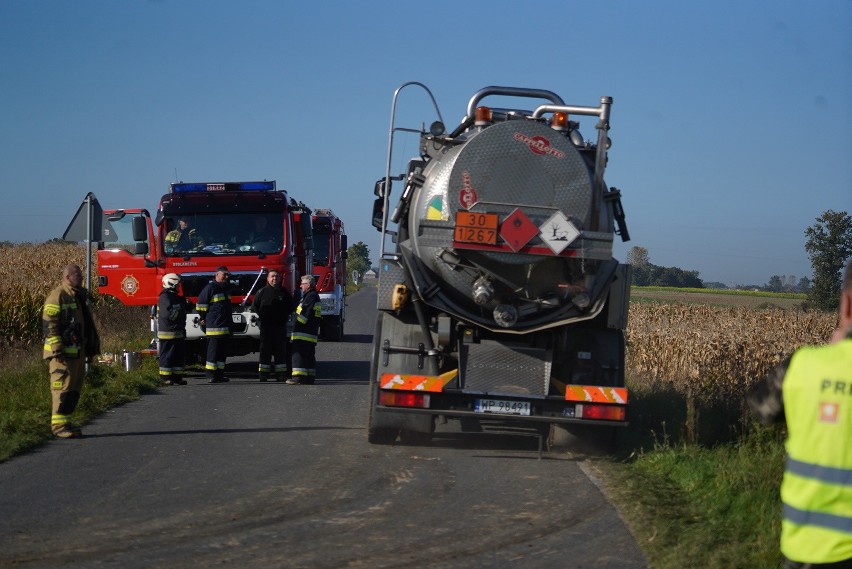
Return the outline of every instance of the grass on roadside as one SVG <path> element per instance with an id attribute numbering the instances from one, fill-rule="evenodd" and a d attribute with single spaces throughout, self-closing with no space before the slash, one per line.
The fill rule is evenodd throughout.
<path id="1" fill-rule="evenodd" d="M 631 426 L 619 434 L 618 454 L 615 459 L 598 463 L 610 496 L 630 526 L 653 569 L 681 569 L 686 566 L 713 569 L 764 569 L 781 567 L 782 559 L 779 552 L 780 510 L 779 490 L 784 464 L 783 430 L 751 423 L 744 426 L 736 423 L 741 411 L 738 401 L 731 401 L 728 408 L 704 401 L 689 403 L 683 394 L 657 386 L 632 391 Z"/>
<path id="2" fill-rule="evenodd" d="M 48 364 L 41 359 L 41 343 L 31 342 L 7 348 L 0 358 L 0 462 L 33 448 L 50 439 L 51 397 L 48 378 Z M 83 387 L 80 401 L 71 419 L 77 424 L 82 426 L 98 414 L 110 408 L 136 399 L 143 393 L 153 390 L 159 382 L 157 358 L 145 357 L 140 368 L 127 372 L 116 362 L 112 365 L 97 363 L 91 364 Z M 150 343 L 150 333 L 147 328 L 148 318 L 146 307 L 124 306 L 113 299 L 103 299 L 93 313 L 101 336 L 103 353 L 120 353 L 123 349 L 138 350 Z"/>
<path id="3" fill-rule="evenodd" d="M 5 366 L 0 374 L 0 462 L 37 446 L 50 439 L 51 398 L 48 379 L 47 363 L 33 358 L 13 366 Z M 90 366 L 80 401 L 72 417 L 74 424 L 83 425 L 98 414 L 110 408 L 136 399 L 143 393 L 152 391 L 158 384 L 157 364 L 154 358 L 146 358 L 140 368 L 127 373 L 122 367 L 96 364 Z"/>

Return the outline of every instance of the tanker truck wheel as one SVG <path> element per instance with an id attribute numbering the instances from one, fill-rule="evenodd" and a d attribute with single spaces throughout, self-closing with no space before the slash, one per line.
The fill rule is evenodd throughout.
<path id="1" fill-rule="evenodd" d="M 599 456 L 612 454 L 615 449 L 615 438 L 616 432 L 614 427 L 586 425 L 574 425 L 555 423 L 550 425 L 547 440 L 547 449 L 553 453 L 572 453 Z"/>
<path id="2" fill-rule="evenodd" d="M 403 444 L 423 444 L 431 440 L 435 424 L 433 415 L 403 412 L 377 411 L 379 392 L 379 364 L 382 344 L 385 339 L 391 339 L 397 343 L 405 343 L 405 339 L 416 338 L 419 333 L 419 325 L 409 323 L 379 311 L 374 334 L 370 376 L 370 398 L 368 414 L 368 442 L 376 444 L 392 444 L 399 435 Z M 417 356 L 409 354 L 395 354 L 393 363 L 403 369 L 417 370 Z"/>
<path id="3" fill-rule="evenodd" d="M 367 426 L 368 442 L 372 444 L 391 444 L 396 440 L 400 429 L 383 420 L 383 415 L 374 411 L 378 401 L 378 363 L 380 355 L 383 313 L 378 312 L 373 339 L 373 348 L 371 357 L 370 374 L 369 378 L 370 386 Z"/>

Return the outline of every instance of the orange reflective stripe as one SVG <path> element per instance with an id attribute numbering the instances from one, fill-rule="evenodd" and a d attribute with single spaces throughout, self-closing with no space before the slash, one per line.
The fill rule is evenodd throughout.
<path id="1" fill-rule="evenodd" d="M 418 391 L 441 392 L 444 386 L 455 378 L 458 374 L 458 370 L 456 369 L 437 376 L 389 374 L 382 374 L 380 384 L 382 389 L 387 389 L 413 391 Z"/>
<path id="2" fill-rule="evenodd" d="M 628 390 L 624 388 L 575 385 L 566 385 L 565 394 L 565 400 L 569 401 L 588 402 L 609 403 L 626 404 L 628 399 Z"/>

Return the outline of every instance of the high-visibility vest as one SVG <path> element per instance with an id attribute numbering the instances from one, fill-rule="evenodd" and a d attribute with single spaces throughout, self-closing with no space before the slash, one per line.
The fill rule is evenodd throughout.
<path id="1" fill-rule="evenodd" d="M 800 348 L 793 356 L 783 382 L 783 401 L 788 429 L 786 470 L 781 488 L 781 497 L 783 505 L 781 539 L 781 551 L 790 560 L 805 563 L 830 563 L 852 559 L 852 339 L 848 338 L 837 343 L 825 346 Z"/>

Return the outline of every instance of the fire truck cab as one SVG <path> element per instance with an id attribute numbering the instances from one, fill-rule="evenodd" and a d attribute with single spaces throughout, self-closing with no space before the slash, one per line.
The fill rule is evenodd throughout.
<path id="1" fill-rule="evenodd" d="M 163 274 L 174 273 L 181 275 L 181 291 L 191 305 L 187 320 L 188 355 L 201 354 L 203 333 L 194 306 L 200 292 L 216 273 L 216 268 L 223 265 L 230 270 L 231 299 L 234 304 L 233 335 L 229 355 L 242 355 L 257 351 L 259 332 L 258 317 L 247 308 L 255 292 L 265 284 L 267 272 L 272 268 L 281 272 L 283 286 L 293 293 L 297 291 L 298 278 L 310 271 L 310 210 L 288 198 L 286 191 L 276 189 L 276 181 L 224 183 L 172 183 L 167 194 L 161 197 L 154 218 L 146 209 L 121 209 L 105 211 L 109 221 L 98 249 L 98 284 L 100 293 L 114 296 L 125 304 L 156 306 Z M 152 317 L 152 331 L 156 332 L 156 319 Z"/>
<path id="2" fill-rule="evenodd" d="M 343 339 L 344 331 L 347 270 L 346 265 L 348 243 L 342 220 L 334 214 L 331 209 L 320 208 L 315 210 L 312 217 L 313 233 L 313 272 L 322 307 L 321 339 L 332 341 L 339 341 Z"/>

